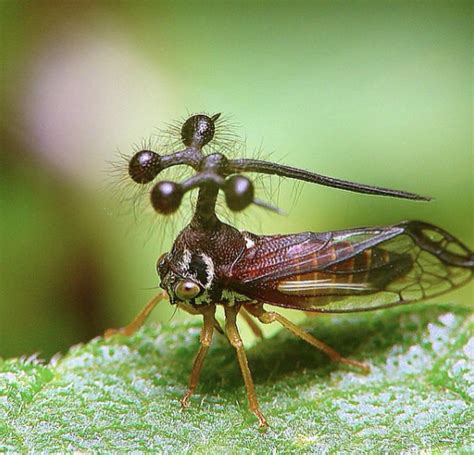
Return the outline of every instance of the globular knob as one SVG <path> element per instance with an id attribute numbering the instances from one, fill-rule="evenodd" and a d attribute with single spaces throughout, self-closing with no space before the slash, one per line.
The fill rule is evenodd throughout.
<path id="1" fill-rule="evenodd" d="M 161 158 L 159 154 L 148 150 L 142 150 L 138 152 L 130 159 L 128 169 L 129 175 L 135 183 L 146 184 L 153 180 L 162 169 L 161 166 Z"/>
<path id="2" fill-rule="evenodd" d="M 227 179 L 224 186 L 224 190 L 227 206 L 234 211 L 241 211 L 250 205 L 254 199 L 254 188 L 252 182 L 246 177 L 239 175 L 234 175 Z"/>
<path id="3" fill-rule="evenodd" d="M 184 144 L 189 147 L 191 146 L 201 148 L 213 139 L 215 131 L 215 121 L 219 118 L 220 114 L 217 114 L 211 117 L 203 114 L 197 114 L 199 115 L 194 115 L 187 119 L 182 126 L 181 131 L 181 137 Z"/>
<path id="4" fill-rule="evenodd" d="M 170 214 L 174 212 L 179 208 L 183 195 L 183 191 L 181 185 L 170 181 L 160 181 L 153 188 L 150 195 L 152 204 L 156 212 L 163 214 Z"/>

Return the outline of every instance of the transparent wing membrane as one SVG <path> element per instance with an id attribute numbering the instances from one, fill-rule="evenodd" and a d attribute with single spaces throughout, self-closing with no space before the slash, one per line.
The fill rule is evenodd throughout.
<path id="1" fill-rule="evenodd" d="M 412 244 L 406 252 L 412 262 L 412 266 L 408 272 L 389 283 L 383 288 L 372 291 L 369 286 L 361 289 L 359 296 L 354 288 L 349 290 L 353 293 L 343 296 L 336 296 L 332 299 L 328 297 L 316 298 L 309 302 L 309 309 L 326 312 L 338 312 L 361 311 L 407 303 L 426 299 L 440 295 L 464 284 L 472 278 L 472 269 L 448 265 L 414 243 L 413 239 L 404 236 L 403 241 L 408 241 Z M 387 249 L 394 247 L 398 242 L 390 241 L 386 244 Z M 342 282 L 341 290 L 345 291 L 345 284 Z"/>

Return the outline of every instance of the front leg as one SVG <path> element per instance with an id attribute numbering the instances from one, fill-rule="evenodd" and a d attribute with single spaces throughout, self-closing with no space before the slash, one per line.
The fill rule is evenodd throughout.
<path id="1" fill-rule="evenodd" d="M 151 299 L 142 310 L 135 318 L 131 323 L 124 327 L 116 329 L 110 329 L 106 330 L 104 334 L 104 338 L 109 338 L 115 334 L 119 334 L 129 336 L 133 335 L 145 322 L 157 304 L 162 300 L 167 298 L 168 294 L 164 291 L 163 291 Z"/>
<path id="2" fill-rule="evenodd" d="M 182 302 L 184 303 L 179 303 L 177 304 L 179 308 L 188 313 L 192 315 L 199 315 L 203 313 L 190 304 L 186 303 Z M 218 320 L 217 320 L 214 315 L 214 327 L 220 334 L 224 334 L 224 332 Z"/>
<path id="3" fill-rule="evenodd" d="M 189 400 L 197 386 L 202 369 L 205 357 L 211 344 L 215 323 L 215 312 L 216 308 L 215 305 L 205 305 L 200 312 L 203 316 L 203 325 L 200 336 L 200 346 L 194 361 L 190 378 L 188 390 L 180 401 L 183 408 L 187 408 L 189 405 Z"/>

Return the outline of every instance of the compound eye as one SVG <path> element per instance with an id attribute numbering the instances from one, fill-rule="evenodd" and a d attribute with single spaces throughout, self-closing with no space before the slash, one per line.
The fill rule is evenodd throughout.
<path id="1" fill-rule="evenodd" d="M 199 285 L 193 281 L 189 280 L 182 280 L 176 285 L 174 290 L 175 294 L 178 298 L 178 299 L 187 301 L 192 299 L 198 295 L 202 291 Z"/>

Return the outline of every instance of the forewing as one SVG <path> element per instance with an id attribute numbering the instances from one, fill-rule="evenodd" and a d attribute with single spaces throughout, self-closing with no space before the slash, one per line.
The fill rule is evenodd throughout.
<path id="1" fill-rule="evenodd" d="M 467 247 L 446 232 L 434 226 L 419 222 L 407 222 L 390 227 L 374 229 L 359 229 L 320 234 L 306 233 L 301 245 L 294 243 L 288 248 L 270 249 L 268 245 L 255 243 L 253 252 L 248 253 L 234 266 L 234 270 L 241 278 L 233 282 L 239 291 L 252 298 L 285 307 L 318 312 L 346 312 L 363 311 L 417 301 L 442 294 L 465 283 L 472 277 L 474 265 L 474 255 Z M 249 257 L 253 257 L 253 262 L 247 262 Z M 280 246 L 285 245 L 280 239 Z"/>
<path id="2" fill-rule="evenodd" d="M 369 248 L 403 233 L 403 228 L 395 226 L 380 228 L 366 228 L 320 233 L 308 232 L 290 235 L 264 236 L 257 236 L 247 233 L 243 233 L 247 238 L 247 249 L 231 268 L 230 275 L 234 281 L 253 285 L 265 282 L 323 269 L 338 262 L 343 261 Z"/>

